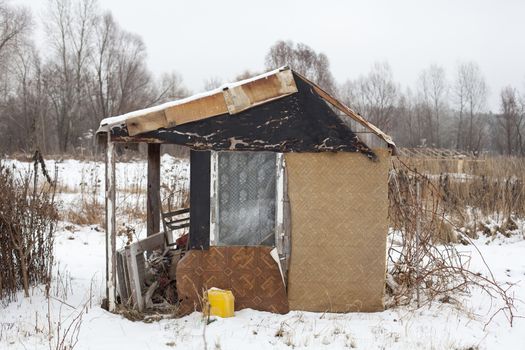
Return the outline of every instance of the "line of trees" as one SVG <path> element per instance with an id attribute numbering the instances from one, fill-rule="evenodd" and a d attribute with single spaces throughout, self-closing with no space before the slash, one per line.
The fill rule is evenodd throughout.
<path id="1" fill-rule="evenodd" d="M 140 37 L 121 28 L 110 13 L 101 11 L 96 0 L 48 0 L 45 16 L 45 28 L 46 40 L 44 49 L 38 50 L 33 41 L 35 22 L 28 9 L 14 5 L 4 0 L 0 0 L 0 131 L 0 146 L 3 152 L 28 151 L 38 148 L 45 153 L 63 153 L 94 148 L 93 137 L 101 119 L 186 96 L 188 92 L 184 87 L 180 75 L 175 72 L 167 73 L 155 80 L 146 63 L 146 47 Z"/>
<path id="2" fill-rule="evenodd" d="M 0 149 L 2 153 L 27 152 L 39 149 L 44 153 L 70 153 L 94 149 L 94 134 L 101 119 L 187 96 L 191 93 L 184 87 L 181 75 L 174 71 L 155 78 L 146 64 L 146 47 L 140 37 L 123 29 L 109 12 L 101 11 L 96 0 L 48 0 L 44 17 L 46 38 L 44 44 L 39 50 L 33 41 L 35 34 L 35 21 L 28 9 L 17 6 L 8 0 L 0 0 L 0 135 Z M 510 155 L 525 155 L 525 95 L 513 87 L 505 87 L 500 93 L 500 112 L 493 114 L 488 112 L 487 103 L 488 88 L 479 66 L 474 62 L 460 63 L 454 72 L 446 72 L 443 67 L 432 65 L 422 71 L 413 87 L 402 87 L 394 78 L 392 70 L 387 62 L 374 63 L 368 73 L 339 85 L 331 72 L 328 57 L 305 44 L 278 40 L 269 50 L 265 58 L 265 69 L 269 70 L 287 64 L 318 84 L 394 137 L 398 145 L 404 147 L 417 147 L 421 146 L 451 148 L 477 153 L 487 151 Z M 222 78 L 215 76 L 204 81 L 205 89 L 215 88 L 222 83 Z M 235 79 L 251 77 L 255 72 L 243 71 Z"/>

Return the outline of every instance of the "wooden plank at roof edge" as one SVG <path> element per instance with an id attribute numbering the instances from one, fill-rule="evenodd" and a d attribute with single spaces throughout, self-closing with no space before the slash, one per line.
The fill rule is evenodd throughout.
<path id="1" fill-rule="evenodd" d="M 224 91 L 224 97 L 230 114 L 235 114 L 263 103 L 298 92 L 298 90 L 291 70 L 287 69 L 276 73 L 267 77 L 248 82 L 238 86 L 233 87 Z"/>
<path id="2" fill-rule="evenodd" d="M 225 90 L 217 93 L 183 103 L 158 111 L 130 118 L 126 122 L 129 136 L 134 136 L 145 132 L 157 130 L 161 128 L 166 128 L 201 120 L 228 113 L 233 114 L 238 113 L 247 109 L 297 92 L 298 90 L 293 77 L 292 71 L 287 69 L 266 77 L 263 77 Z"/>
<path id="3" fill-rule="evenodd" d="M 168 127 L 168 122 L 167 122 L 164 110 L 153 112 L 147 114 L 130 118 L 126 120 L 126 124 L 129 136 L 135 136 L 135 135 L 150 131 Z"/>
<path id="4" fill-rule="evenodd" d="M 385 134 L 379 129 L 375 125 L 371 124 L 359 115 L 326 92 L 316 85 L 312 85 L 315 91 L 324 99 L 334 106 L 339 109 L 346 114 L 351 117 L 362 125 L 370 130 L 378 136 L 382 138 L 389 144 L 393 144 L 393 142 L 389 136 Z"/>
<path id="5" fill-rule="evenodd" d="M 179 125 L 212 117 L 223 114 L 228 113 L 228 109 L 222 92 L 218 92 L 218 93 L 184 103 L 176 106 L 170 107 L 165 110 L 166 118 L 170 126 Z"/>

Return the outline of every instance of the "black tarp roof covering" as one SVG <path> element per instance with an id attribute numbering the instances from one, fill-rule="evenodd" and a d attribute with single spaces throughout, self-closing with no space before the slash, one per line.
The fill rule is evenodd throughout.
<path id="1" fill-rule="evenodd" d="M 130 137 L 125 126 L 116 126 L 111 129 L 112 138 L 116 141 L 137 142 L 145 141 L 177 144 L 187 146 L 195 150 L 212 150 L 219 151 L 226 150 L 292 152 L 319 152 L 328 151 L 361 152 L 374 160 L 375 155 L 369 147 L 359 140 L 355 133 L 340 119 L 332 109 L 314 90 L 311 85 L 304 81 L 301 77 L 293 73 L 298 92 L 254 107 L 233 115 L 225 114 L 198 121 L 180 125 L 168 129 L 164 128 Z"/>

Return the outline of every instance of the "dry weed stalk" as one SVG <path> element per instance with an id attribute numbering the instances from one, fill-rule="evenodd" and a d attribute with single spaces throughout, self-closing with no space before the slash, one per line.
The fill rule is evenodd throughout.
<path id="1" fill-rule="evenodd" d="M 105 221 L 103 201 L 100 201 L 102 188 L 102 179 L 99 178 L 98 171 L 99 164 L 95 163 L 86 170 L 82 167 L 80 189 L 80 195 L 74 206 L 71 206 L 66 213 L 65 218 L 70 222 L 79 225 L 89 225 L 94 224 L 103 227 Z"/>
<path id="2" fill-rule="evenodd" d="M 0 284 L 0 299 L 13 300 L 17 291 L 23 289 L 27 298 L 29 295 L 29 286 L 39 283 L 48 283 L 50 276 L 50 272 L 53 260 L 53 236 L 58 218 L 57 209 L 55 203 L 55 187 L 48 174 L 43 160 L 39 152 L 36 152 L 33 161 L 33 171 L 20 171 L 14 167 L 6 167 L 0 162 L 0 222 Z M 39 168 L 48 183 L 44 185 L 40 185 L 38 180 Z"/>
<path id="3" fill-rule="evenodd" d="M 443 234 L 443 227 L 453 228 L 445 232 L 459 233 L 459 229 L 449 220 L 445 209 L 446 201 L 439 189 L 434 185 L 429 177 L 422 174 L 403 163 L 393 165 L 389 178 L 389 197 L 390 201 L 389 216 L 393 228 L 388 251 L 389 266 L 387 281 L 387 288 L 391 295 L 390 305 L 407 305 L 417 298 L 418 307 L 435 301 L 448 302 L 454 301 L 453 295 L 470 293 L 472 287 L 479 287 L 492 298 L 497 298 L 504 304 L 492 316 L 489 321 L 498 313 L 503 312 L 512 326 L 515 315 L 514 299 L 509 290 L 512 286 L 505 287 L 497 282 L 486 263 L 485 266 L 489 272 L 487 276 L 469 270 L 470 257 L 459 252 Z M 461 236 L 471 244 L 474 244 L 468 236 Z M 485 263 L 481 252 L 477 251 Z M 421 291 L 421 302 L 418 298 Z"/>
<path id="4" fill-rule="evenodd" d="M 48 328 L 48 345 L 50 350 L 72 350 L 77 345 L 84 314 L 87 313 L 88 307 L 90 300 L 83 304 L 79 310 L 75 310 L 69 317 L 63 319 L 62 312 L 62 304 L 60 307 L 58 315 L 58 319 L 54 328 L 51 313 L 51 298 L 48 298 L 48 312 L 47 316 Z"/>

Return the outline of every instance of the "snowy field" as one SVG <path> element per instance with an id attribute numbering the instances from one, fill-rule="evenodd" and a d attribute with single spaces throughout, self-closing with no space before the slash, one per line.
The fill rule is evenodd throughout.
<path id="1" fill-rule="evenodd" d="M 119 315 L 108 313 L 99 307 L 104 294 L 105 262 L 104 232 L 97 225 L 81 226 L 62 221 L 59 225 L 55 242 L 56 264 L 50 299 L 44 298 L 44 286 L 33 287 L 30 298 L 26 298 L 20 293 L 18 300 L 0 306 L 0 349 L 66 349 L 65 344 L 76 344 L 75 349 L 214 349 L 342 349 L 346 348 L 371 349 L 525 349 L 525 319 L 515 318 L 512 329 L 503 314 L 499 312 L 485 328 L 490 318 L 501 305 L 492 303 L 490 298 L 478 290 L 472 290 L 472 297 L 454 296 L 448 304 L 438 302 L 420 309 L 413 307 L 400 307 L 376 313 L 355 313 L 345 314 L 294 312 L 284 315 L 279 315 L 251 310 L 241 310 L 231 319 L 218 319 L 206 326 L 200 312 L 178 319 L 165 319 L 149 323 L 131 321 Z M 512 284 L 518 315 L 525 315 L 525 243 L 522 232 L 510 238 L 501 237 L 490 241 L 482 237 L 475 242 L 498 282 Z M 81 191 L 86 194 L 95 182 L 101 184 L 95 195 L 103 198 L 104 167 L 102 163 L 68 160 L 57 163 L 60 183 L 65 193 L 59 195 L 63 211 L 76 204 Z M 131 162 L 117 166 L 118 186 L 124 191 L 119 202 L 144 200 L 139 191 L 128 191 L 133 185 L 144 186 L 146 170 L 145 162 Z M 187 186 L 188 168 L 185 162 L 163 155 L 163 184 L 177 182 L 180 187 Z M 460 246 L 459 250 L 472 255 L 471 269 L 486 275 L 487 271 L 479 255 L 473 246 Z M 50 161 L 46 164 L 53 175 L 54 162 Z M 27 164 L 11 162 L 19 167 L 28 168 Z M 144 229 L 137 229 L 137 235 L 141 235 Z"/>

